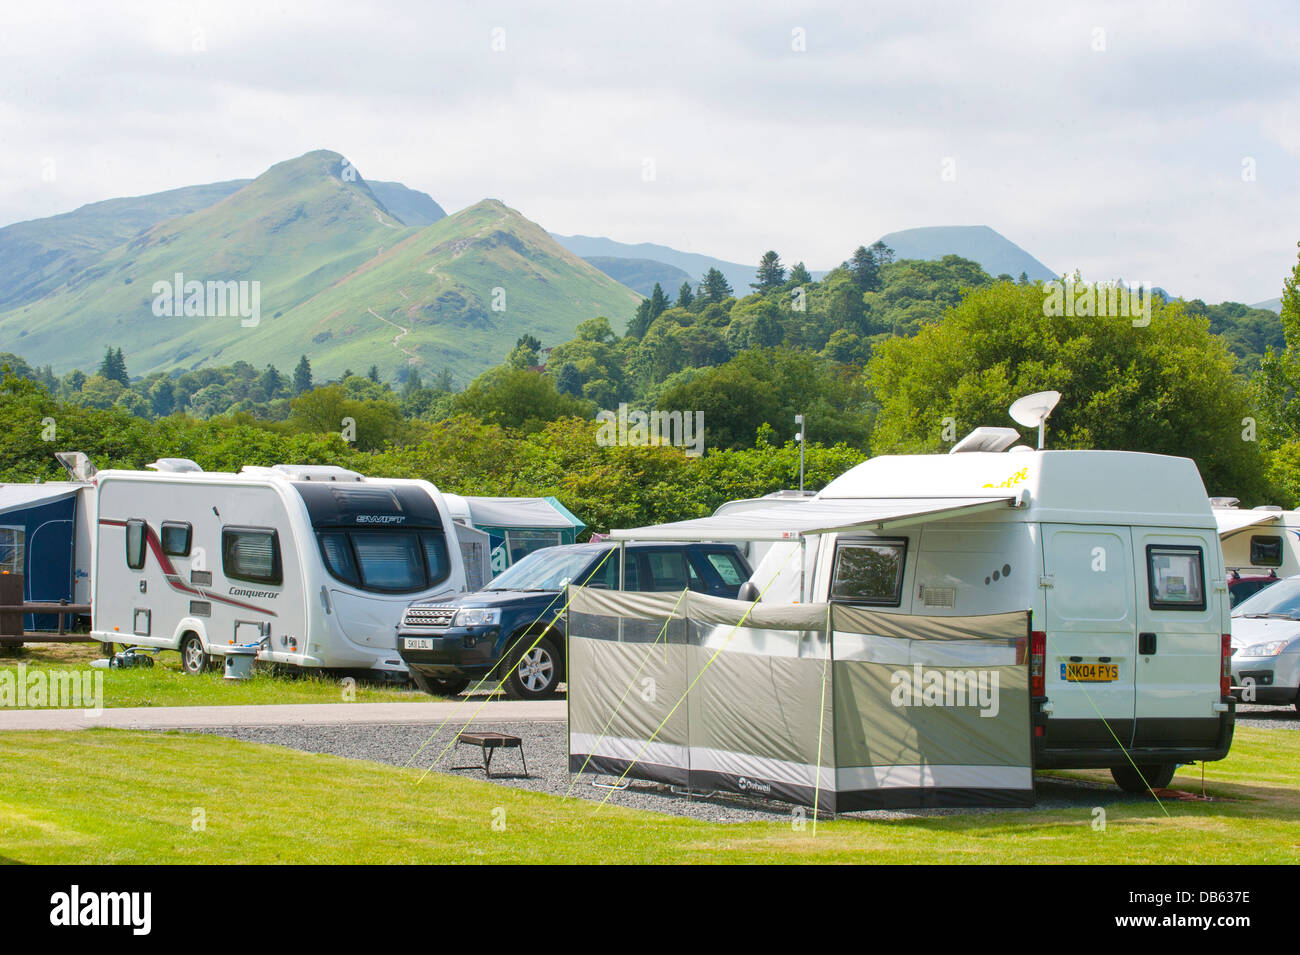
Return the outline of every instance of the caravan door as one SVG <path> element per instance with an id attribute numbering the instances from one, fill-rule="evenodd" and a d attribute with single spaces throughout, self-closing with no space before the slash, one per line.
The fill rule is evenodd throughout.
<path id="1" fill-rule="evenodd" d="M 1222 577 L 1217 536 L 1214 531 L 1133 528 L 1135 551 L 1138 629 L 1136 668 L 1137 689 L 1135 747 L 1184 747 L 1214 744 L 1220 732 L 1220 720 L 1212 705 L 1220 700 L 1222 604 L 1227 595 L 1214 587 Z"/>
<path id="2" fill-rule="evenodd" d="M 1135 711 L 1135 652 L 1138 628 L 1135 613 L 1135 583 L 1131 528 L 1118 526 L 1043 524 L 1046 616 L 1045 692 L 1052 706 L 1046 741 L 1047 749 L 1117 749 L 1131 744 Z"/>

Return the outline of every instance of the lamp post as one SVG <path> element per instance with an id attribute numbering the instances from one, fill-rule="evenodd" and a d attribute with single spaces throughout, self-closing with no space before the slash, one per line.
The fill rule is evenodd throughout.
<path id="1" fill-rule="evenodd" d="M 804 414 L 795 414 L 794 421 L 799 429 L 794 438 L 799 442 L 800 455 L 800 464 L 799 491 L 802 496 L 804 489 L 804 448 L 805 444 L 804 425 Z"/>

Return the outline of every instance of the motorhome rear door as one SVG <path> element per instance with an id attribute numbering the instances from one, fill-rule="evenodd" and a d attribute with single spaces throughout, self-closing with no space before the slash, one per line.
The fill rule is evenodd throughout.
<path id="1" fill-rule="evenodd" d="M 1212 706 L 1220 700 L 1221 640 L 1221 602 L 1227 596 L 1214 588 L 1223 571 L 1218 566 L 1218 543 L 1213 531 L 1134 528 L 1138 630 L 1136 725 L 1134 745 L 1156 747 L 1213 744 L 1221 728 Z"/>
<path id="2" fill-rule="evenodd" d="M 1045 689 L 1052 708 L 1048 734 L 1050 747 L 1113 748 L 1130 746 L 1135 709 L 1135 657 L 1137 630 L 1135 615 L 1135 587 L 1130 528 L 1119 526 L 1044 524 L 1043 531 L 1047 648 Z"/>

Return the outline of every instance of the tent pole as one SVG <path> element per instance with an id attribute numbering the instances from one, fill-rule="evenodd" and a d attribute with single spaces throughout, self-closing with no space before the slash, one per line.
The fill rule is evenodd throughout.
<path id="1" fill-rule="evenodd" d="M 620 541 L 618 557 L 619 565 L 618 570 L 619 592 L 625 591 L 626 587 L 626 541 Z"/>
<path id="2" fill-rule="evenodd" d="M 806 601 L 805 588 L 806 562 L 806 536 L 801 534 L 800 537 L 800 602 Z"/>

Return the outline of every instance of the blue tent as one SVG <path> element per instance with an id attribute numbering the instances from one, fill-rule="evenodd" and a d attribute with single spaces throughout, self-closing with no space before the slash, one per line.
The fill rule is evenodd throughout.
<path id="1" fill-rule="evenodd" d="M 0 572 L 24 574 L 24 601 L 73 601 L 75 587 L 74 570 L 75 528 L 78 485 L 68 484 L 0 484 Z M 50 614 L 36 615 L 29 614 L 24 617 L 23 627 L 28 630 L 55 630 L 58 625 L 57 616 Z"/>

